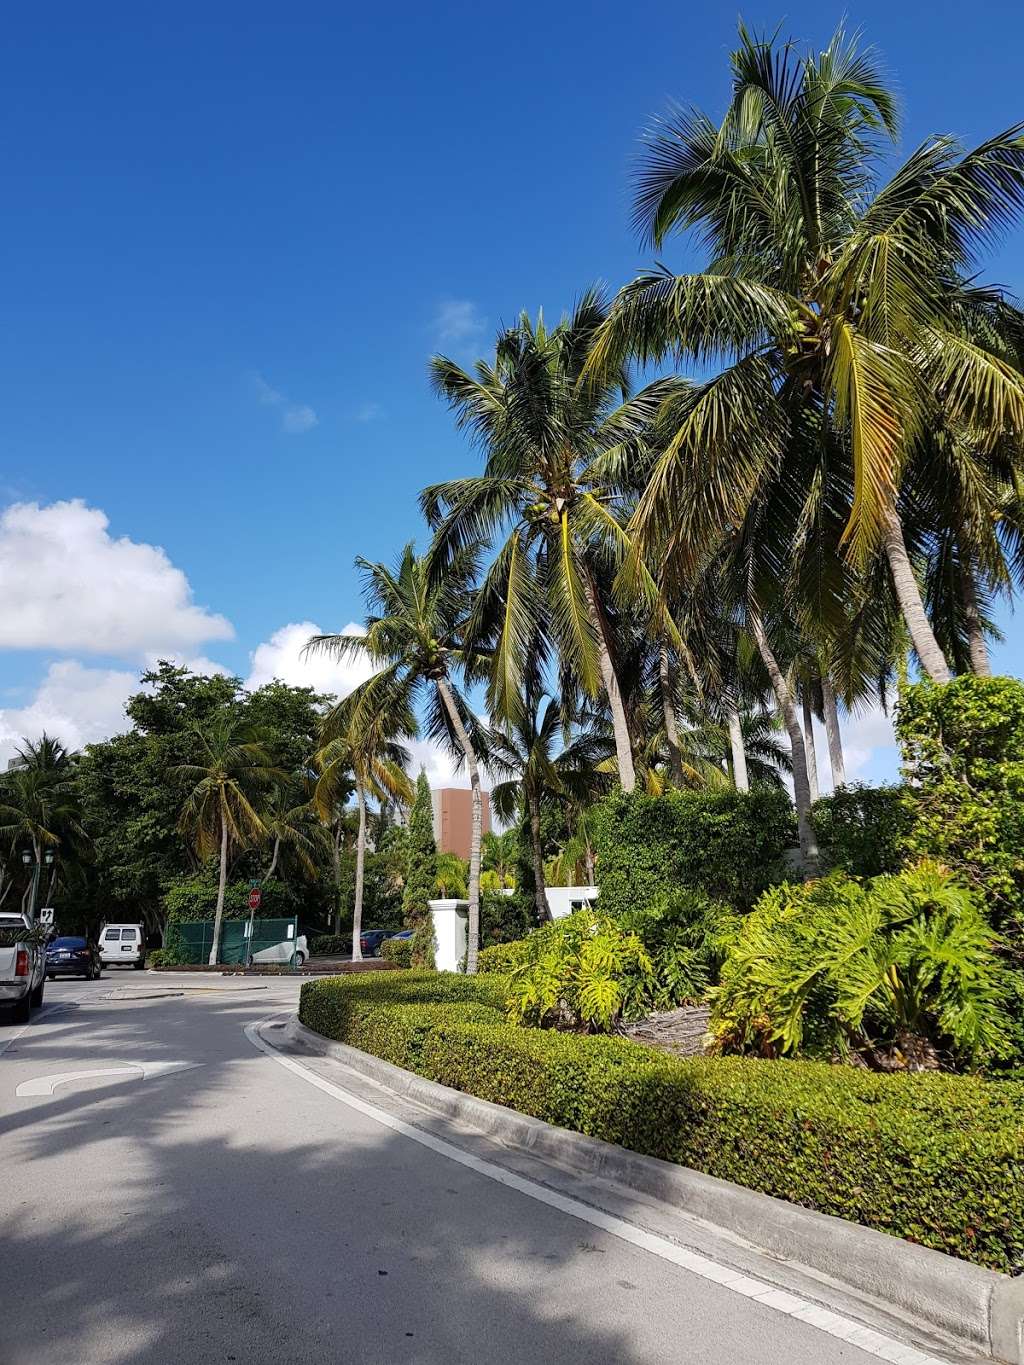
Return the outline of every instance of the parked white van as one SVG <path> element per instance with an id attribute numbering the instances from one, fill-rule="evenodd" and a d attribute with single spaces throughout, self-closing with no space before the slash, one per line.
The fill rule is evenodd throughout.
<path id="1" fill-rule="evenodd" d="M 120 963 L 139 969 L 144 968 L 146 952 L 146 938 L 143 924 L 112 924 L 104 926 L 99 935 L 99 945 L 100 958 L 104 965 L 113 965 Z"/>

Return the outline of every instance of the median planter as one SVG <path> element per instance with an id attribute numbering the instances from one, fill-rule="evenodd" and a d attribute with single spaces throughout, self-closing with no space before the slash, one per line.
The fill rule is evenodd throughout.
<path id="1" fill-rule="evenodd" d="M 511 1025 L 503 1019 L 504 978 L 404 972 L 311 982 L 301 990 L 300 1021 L 324 1035 L 361 1048 L 451 1087 L 559 1126 L 685 1167 L 1005 1273 L 1018 1274 L 1024 1264 L 1024 1085 L 945 1075 L 885 1076 L 817 1063 L 727 1058 L 677 1059 L 626 1039 L 566 1034 Z"/>

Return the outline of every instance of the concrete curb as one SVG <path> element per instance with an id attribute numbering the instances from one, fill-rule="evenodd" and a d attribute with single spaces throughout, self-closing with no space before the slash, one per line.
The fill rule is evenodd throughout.
<path id="1" fill-rule="evenodd" d="M 824 1276 L 926 1327 L 937 1327 L 973 1351 L 1004 1365 L 1024 1365 L 1024 1277 L 1013 1278 L 845 1221 L 704 1174 L 561 1128 L 437 1083 L 309 1030 L 293 1016 L 283 1031 L 283 1041 L 298 1051 L 329 1057 L 444 1116 L 464 1122 L 509 1147 L 530 1152 L 580 1175 L 596 1176 L 648 1195 L 737 1237 L 770 1256 Z"/>

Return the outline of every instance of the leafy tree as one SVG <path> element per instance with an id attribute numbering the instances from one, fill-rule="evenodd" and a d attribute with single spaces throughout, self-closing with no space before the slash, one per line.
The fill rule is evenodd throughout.
<path id="1" fill-rule="evenodd" d="M 284 776 L 273 767 L 265 749 L 251 731 L 242 731 L 236 719 L 226 714 L 214 714 L 203 729 L 194 730 L 201 761 L 177 765 L 176 773 L 190 785 L 178 822 L 179 831 L 191 839 L 200 859 L 219 853 L 219 877 L 213 937 L 209 961 L 212 966 L 218 961 L 230 847 L 242 849 L 264 841 L 267 831 L 259 806 L 268 786 Z"/>
<path id="2" fill-rule="evenodd" d="M 433 897 L 437 874 L 437 852 L 433 829 L 433 813 L 430 787 L 425 771 L 421 771 L 417 780 L 415 797 L 410 813 L 408 835 L 408 862 L 403 898 L 403 920 L 406 926 L 414 931 L 412 943 L 412 965 L 432 967 L 434 963 L 434 934 L 432 918 L 428 902 Z"/>
<path id="3" fill-rule="evenodd" d="M 23 740 L 6 772 L 0 775 L 0 847 L 4 848 L 3 873 L 0 883 L 0 904 L 16 885 L 24 883 L 21 904 L 22 911 L 34 915 L 42 904 L 52 904 L 59 876 L 71 876 L 75 863 L 87 855 L 88 838 L 81 821 L 81 809 L 74 783 L 75 758 L 57 738 L 45 734 L 37 741 Z M 27 873 L 20 856 L 23 851 L 31 853 L 33 868 Z M 43 877 L 48 870 L 50 876 L 39 900 Z M 47 870 L 44 864 L 47 853 L 54 859 Z"/>

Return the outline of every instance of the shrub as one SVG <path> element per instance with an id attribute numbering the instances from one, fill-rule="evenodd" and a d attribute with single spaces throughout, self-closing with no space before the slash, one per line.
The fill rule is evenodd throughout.
<path id="1" fill-rule="evenodd" d="M 149 952 L 146 959 L 147 965 L 151 968 L 167 967 L 179 964 L 179 958 L 169 949 L 165 948 L 161 948 Z"/>
<path id="2" fill-rule="evenodd" d="M 505 943 L 500 943 L 481 949 L 478 958 L 478 972 L 488 974 L 507 974 L 528 960 L 529 952 L 525 938 Z"/>
<path id="3" fill-rule="evenodd" d="M 924 861 L 897 874 L 862 883 L 839 873 L 801 886 L 783 885 L 768 891 L 744 921 L 723 965 L 710 1026 L 724 1048 L 756 1051 L 765 1055 L 805 1053 L 825 1058 L 855 1054 L 873 1065 L 918 1069 L 947 1064 L 971 1064 L 1008 1053 L 1010 1046 L 1009 1021 L 1005 1013 L 1006 973 L 993 950 L 993 935 L 975 895 L 940 865 Z"/>
<path id="4" fill-rule="evenodd" d="M 619 917 L 620 923 L 639 937 L 654 961 L 658 990 L 654 1004 L 656 1008 L 665 1008 L 681 1000 L 702 994 L 709 982 L 717 979 L 718 969 L 737 933 L 742 917 L 725 903 L 713 900 L 703 892 L 684 888 L 667 894 L 657 908 L 629 912 Z"/>
<path id="5" fill-rule="evenodd" d="M 594 837 L 602 911 L 614 915 L 638 909 L 658 909 L 681 888 L 692 888 L 743 909 L 748 909 L 767 886 L 781 879 L 783 853 L 795 836 L 795 818 L 786 793 L 775 791 L 667 792 L 657 798 L 638 791 L 628 795 L 617 789 L 595 808 Z"/>
<path id="6" fill-rule="evenodd" d="M 481 943 L 484 948 L 523 938 L 535 921 L 532 905 L 520 891 L 508 895 L 495 891 L 482 891 L 480 905 Z"/>
<path id="7" fill-rule="evenodd" d="M 1024 947 L 1024 684 L 1015 679 L 966 675 L 940 686 L 927 682 L 904 687 L 897 707 L 896 730 L 903 754 L 904 769 L 910 783 L 905 796 L 911 826 L 907 841 L 910 852 L 938 857 L 986 896 L 995 926 Z"/>
<path id="8" fill-rule="evenodd" d="M 306 982 L 301 989 L 300 1018 L 312 1028 L 413 1069 L 441 1083 L 570 1128 L 1012 1274 L 1024 1267 L 1024 1084 L 931 1074 L 887 1076 L 811 1062 L 783 1063 L 742 1058 L 676 1059 L 626 1040 L 525 1029 L 501 1020 L 495 1003 L 501 978 L 438 976 L 410 972 Z"/>
<path id="9" fill-rule="evenodd" d="M 352 939 L 351 934 L 344 934 L 338 935 L 328 934 L 315 936 L 311 941 L 310 948 L 311 956 L 346 956 L 352 952 Z"/>
<path id="10" fill-rule="evenodd" d="M 534 930 L 519 948 L 519 961 L 509 969 L 509 1017 L 540 1027 L 583 1028 L 595 1032 L 608 1032 L 621 1020 L 639 1018 L 654 1008 L 664 1008 L 701 994 L 708 978 L 695 950 L 664 929 L 656 958 L 649 952 L 640 936 L 618 919 L 587 908 Z"/>
<path id="11" fill-rule="evenodd" d="M 822 849 L 832 866 L 854 876 L 874 876 L 898 871 L 905 855 L 907 836 L 912 823 L 905 790 L 898 786 L 869 787 L 862 784 L 852 784 L 816 801 L 811 812 L 812 823 Z"/>
<path id="12" fill-rule="evenodd" d="M 380 954 L 381 958 L 401 968 L 411 968 L 414 964 L 414 939 L 404 939 L 390 938 L 384 940 L 380 947 Z"/>

